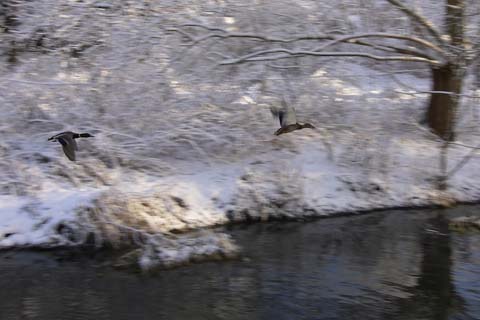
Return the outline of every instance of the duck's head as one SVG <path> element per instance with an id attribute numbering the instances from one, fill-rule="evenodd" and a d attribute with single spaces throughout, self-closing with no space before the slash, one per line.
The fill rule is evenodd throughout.
<path id="1" fill-rule="evenodd" d="M 93 137 L 95 137 L 89 133 L 82 133 L 81 132 L 80 137 L 84 138 Z"/>

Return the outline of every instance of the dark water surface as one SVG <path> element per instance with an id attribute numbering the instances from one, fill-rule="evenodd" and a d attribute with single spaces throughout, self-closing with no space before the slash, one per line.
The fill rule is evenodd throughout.
<path id="1" fill-rule="evenodd" d="M 326 219 L 308 223 L 269 223 L 234 229 L 229 231 L 244 248 L 246 258 L 241 261 L 200 264 L 150 275 L 134 274 L 105 267 L 100 260 L 81 257 L 64 260 L 51 253 L 9 252 L 0 254 L 0 319 L 230 319 L 480 319 L 480 233 L 454 233 L 449 231 L 446 218 L 453 215 L 480 215 L 480 207 L 463 207 L 448 211 L 431 210 L 378 213 L 361 216 Z"/>

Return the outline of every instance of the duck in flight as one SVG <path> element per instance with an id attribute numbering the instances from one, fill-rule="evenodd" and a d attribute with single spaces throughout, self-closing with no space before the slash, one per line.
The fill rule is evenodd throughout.
<path id="1" fill-rule="evenodd" d="M 271 111 L 274 117 L 276 117 L 279 119 L 281 128 L 277 130 L 274 134 L 278 136 L 279 135 L 306 128 L 314 129 L 315 128 L 312 124 L 308 123 L 297 123 L 296 113 L 293 107 L 287 105 L 286 101 L 283 98 L 281 107 L 275 106 L 271 106 Z"/>
<path id="2" fill-rule="evenodd" d="M 75 139 L 80 138 L 95 137 L 89 133 L 77 133 L 69 131 L 65 131 L 48 138 L 48 141 L 52 141 L 56 142 L 58 141 L 62 146 L 64 152 L 68 159 L 75 162 L 75 151 L 79 149 L 75 140 Z"/>

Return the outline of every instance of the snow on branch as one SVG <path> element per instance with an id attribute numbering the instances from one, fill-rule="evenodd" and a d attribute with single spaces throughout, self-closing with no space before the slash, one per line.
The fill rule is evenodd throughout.
<path id="1" fill-rule="evenodd" d="M 404 40 L 414 42 L 420 44 L 441 54 L 445 56 L 445 51 L 439 47 L 429 41 L 412 36 L 399 35 L 386 33 L 366 33 L 364 34 L 350 35 L 338 38 L 333 40 L 314 50 L 315 51 L 322 51 L 326 48 L 334 45 L 339 43 L 348 42 L 352 40 L 363 38 L 369 38 L 373 37 L 378 38 L 388 38 Z"/>
<path id="2" fill-rule="evenodd" d="M 213 32 L 196 38 L 191 34 L 181 28 L 182 26 L 192 26 L 192 24 L 184 24 L 184 25 L 177 27 L 168 28 L 167 31 L 173 32 L 177 32 L 187 37 L 191 41 L 190 45 L 195 45 L 208 39 L 215 38 L 227 39 L 228 38 L 244 38 L 263 41 L 272 42 L 289 43 L 304 40 L 333 40 L 335 37 L 328 35 L 304 35 L 296 37 L 288 38 L 280 38 L 263 35 L 247 33 L 231 33 L 225 30 L 217 28 L 210 28 L 206 26 L 201 27 Z M 194 26 L 200 26 L 199 24 Z"/>
<path id="3" fill-rule="evenodd" d="M 323 52 L 299 50 L 292 50 L 281 48 L 275 48 L 277 49 L 264 50 L 255 52 L 236 58 L 227 59 L 221 62 L 220 65 L 227 65 L 238 64 L 243 62 L 262 61 L 269 61 L 301 56 L 346 57 L 361 57 L 384 61 L 399 61 L 420 62 L 427 63 L 434 66 L 441 65 L 440 61 L 432 59 L 428 59 L 423 57 L 416 57 L 404 55 L 405 56 L 380 56 L 366 53 L 354 52 Z"/>
<path id="4" fill-rule="evenodd" d="M 176 32 L 186 36 L 191 41 L 191 45 L 194 45 L 211 38 L 219 38 L 223 39 L 234 38 L 245 38 L 269 42 L 289 43 L 308 40 L 333 40 L 313 51 L 321 51 L 327 47 L 340 43 L 348 42 L 354 44 L 365 45 L 367 44 L 357 41 L 351 41 L 362 38 L 370 38 L 374 37 L 379 38 L 388 38 L 404 40 L 413 42 L 420 44 L 441 54 L 443 56 L 446 52 L 436 45 L 426 40 L 412 36 L 400 35 L 385 33 L 370 33 L 350 35 L 338 38 L 332 35 L 325 34 L 319 35 L 300 35 L 295 37 L 287 38 L 272 37 L 267 35 L 254 34 L 250 33 L 231 33 L 223 29 L 210 27 L 198 24 L 184 24 L 177 27 L 168 28 L 167 31 Z M 205 29 L 211 32 L 213 32 L 197 38 L 181 28 L 183 27 L 196 27 Z"/>
<path id="5" fill-rule="evenodd" d="M 405 83 L 393 74 L 390 74 L 391 79 L 400 85 L 414 92 L 407 92 L 399 90 L 397 92 L 408 95 L 429 94 L 437 94 L 448 95 L 467 98 L 475 99 L 479 99 L 480 97 L 480 96 L 476 95 L 471 95 L 459 93 L 457 93 L 449 91 L 427 90 L 418 90 L 415 88 Z"/>
<path id="6" fill-rule="evenodd" d="M 312 55 L 321 56 L 318 52 L 323 51 L 327 48 L 338 44 L 345 43 L 364 46 L 386 52 L 401 54 L 399 57 L 384 57 L 371 54 L 357 53 L 353 54 L 349 53 L 337 53 L 333 54 L 327 53 L 324 55 L 331 56 L 357 56 L 366 57 L 378 60 L 396 60 L 426 62 L 433 65 L 438 65 L 437 59 L 423 50 L 385 44 L 371 43 L 360 39 L 367 38 L 394 39 L 401 40 L 418 44 L 437 53 L 442 57 L 446 57 L 446 53 L 442 48 L 427 40 L 412 36 L 384 33 L 369 33 L 355 34 L 339 37 L 332 35 L 325 34 L 317 35 L 300 35 L 288 38 L 275 37 L 253 33 L 232 33 L 224 29 L 191 23 L 169 28 L 167 30 L 173 32 L 177 32 L 185 36 L 189 41 L 188 45 L 193 46 L 199 43 L 213 38 L 228 39 L 241 38 L 276 43 L 289 43 L 310 40 L 314 41 L 331 40 L 313 50 L 292 53 L 293 51 L 281 49 L 266 50 L 257 52 L 238 58 L 228 58 L 220 64 L 227 64 L 238 63 L 246 61 L 262 61 L 275 60 L 287 58 L 293 55 Z M 183 28 L 199 28 L 208 31 L 205 35 L 196 36 L 194 32 L 191 33 Z M 259 58 L 267 54 L 279 52 L 287 53 L 287 55 L 272 56 Z"/>
<path id="7" fill-rule="evenodd" d="M 386 52 L 397 53 L 414 56 L 421 57 L 429 59 L 434 59 L 434 58 L 427 54 L 418 50 L 410 48 L 406 48 L 402 47 L 387 45 L 381 44 L 383 45 L 369 43 L 364 41 L 354 40 L 354 43 L 357 44 L 370 47 L 374 49 Z"/>
<path id="8" fill-rule="evenodd" d="M 439 43 L 446 44 L 440 32 L 431 21 L 413 9 L 406 7 L 401 1 L 395 0 L 386 0 L 390 3 L 398 8 L 417 22 L 424 26 L 427 30 Z"/>

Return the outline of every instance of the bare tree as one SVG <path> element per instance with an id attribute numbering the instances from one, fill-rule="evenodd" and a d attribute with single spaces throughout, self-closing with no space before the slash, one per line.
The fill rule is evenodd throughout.
<path id="1" fill-rule="evenodd" d="M 392 27 L 393 32 L 366 32 L 350 34 L 345 33 L 345 29 L 336 29 L 323 33 L 291 35 L 287 37 L 274 36 L 257 32 L 239 32 L 193 23 L 178 25 L 168 30 L 181 33 L 192 47 L 212 39 L 219 39 L 225 41 L 241 41 L 243 47 L 248 46 L 248 52 L 240 51 L 226 53 L 210 52 L 221 57 L 220 65 L 236 65 L 249 62 L 265 62 L 280 61 L 310 57 L 354 57 L 365 58 L 383 62 L 396 61 L 407 63 L 420 63 L 428 65 L 432 71 L 432 87 L 430 100 L 426 114 L 426 120 L 432 131 L 448 142 L 454 140 L 454 124 L 467 68 L 479 57 L 480 43 L 468 38 L 465 29 L 467 22 L 466 13 L 467 5 L 475 6 L 466 0 L 445 0 L 444 4 L 445 14 L 441 28 L 416 9 L 399 0 L 386 0 L 390 6 L 401 11 L 414 24 L 418 27 L 419 35 L 397 32 Z M 436 6 L 440 11 L 442 6 Z"/>

